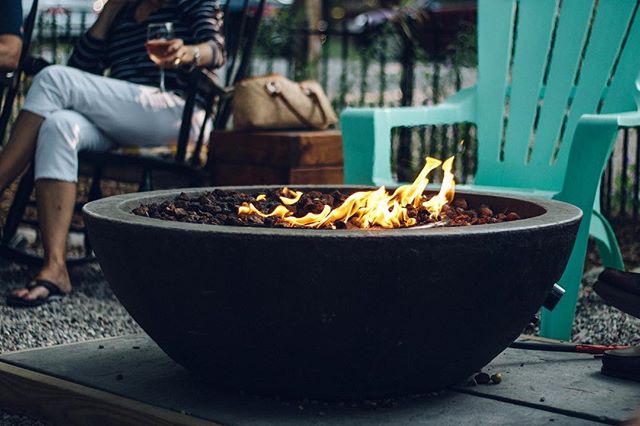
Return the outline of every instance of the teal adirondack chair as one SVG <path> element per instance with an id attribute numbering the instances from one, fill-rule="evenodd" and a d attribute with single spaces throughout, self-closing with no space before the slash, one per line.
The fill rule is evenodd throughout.
<path id="1" fill-rule="evenodd" d="M 543 311 L 541 335 L 568 340 L 573 321 L 589 233 L 595 238 L 605 266 L 624 269 L 617 242 L 610 226 L 599 211 L 598 194 L 600 178 L 615 141 L 619 127 L 640 127 L 640 85 L 637 80 L 640 63 L 640 0 L 478 0 L 478 79 L 477 86 L 462 90 L 437 106 L 393 108 L 348 108 L 341 115 L 345 160 L 345 182 L 351 184 L 392 185 L 390 132 L 393 127 L 453 124 L 467 122 L 476 124 L 478 136 L 478 167 L 473 188 L 504 191 L 551 198 L 568 202 L 580 207 L 585 213 L 570 260 L 559 283 L 568 291 L 553 312 Z M 504 140 L 503 159 L 500 154 Z"/>

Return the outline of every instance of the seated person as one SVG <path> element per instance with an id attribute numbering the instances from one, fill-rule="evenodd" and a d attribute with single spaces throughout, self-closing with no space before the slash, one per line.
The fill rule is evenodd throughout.
<path id="1" fill-rule="evenodd" d="M 65 262 L 67 235 L 75 204 L 79 150 L 108 150 L 118 144 L 144 146 L 167 145 L 177 141 L 187 82 L 181 66 L 219 68 L 225 61 L 224 41 L 221 34 L 222 14 L 215 0 L 109 0 L 95 23 L 77 44 L 67 66 L 53 65 L 36 75 L 12 131 L 8 144 L 0 154 L 0 190 L 4 190 L 33 160 L 35 169 L 35 185 L 38 216 L 44 250 L 44 265 L 26 288 L 15 291 L 7 297 L 8 304 L 18 306 L 34 306 L 70 292 L 72 287 Z M 165 52 L 157 61 L 165 69 L 166 91 L 159 90 L 160 70 L 149 58 L 146 46 L 148 24 L 172 22 L 175 35 Z M 110 77 L 100 76 L 106 69 L 110 69 Z M 200 123 L 194 120 L 193 129 L 196 133 Z M 203 114 L 194 114 L 202 119 Z"/>
<path id="2" fill-rule="evenodd" d="M 0 73 L 13 71 L 17 68 L 20 58 L 22 46 L 22 34 L 21 29 L 23 20 L 22 11 L 21 0 L 2 0 L 0 3 Z"/>

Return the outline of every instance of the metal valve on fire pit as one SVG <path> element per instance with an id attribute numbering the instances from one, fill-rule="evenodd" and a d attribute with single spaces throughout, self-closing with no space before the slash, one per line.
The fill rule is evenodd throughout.
<path id="1" fill-rule="evenodd" d="M 552 288 L 544 302 L 543 306 L 550 311 L 552 311 L 566 292 L 565 289 L 557 284 L 554 284 L 553 288 Z"/>

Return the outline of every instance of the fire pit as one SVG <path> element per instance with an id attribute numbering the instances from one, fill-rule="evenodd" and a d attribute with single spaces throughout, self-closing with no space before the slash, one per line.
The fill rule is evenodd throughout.
<path id="1" fill-rule="evenodd" d="M 111 197 L 87 204 L 84 209 L 90 238 L 108 282 L 132 316 L 169 356 L 196 374 L 218 385 L 263 394 L 323 398 L 369 398 L 431 391 L 457 383 L 484 366 L 518 336 L 561 275 L 572 248 L 581 215 L 578 208 L 559 202 L 513 198 L 487 193 L 457 193 L 472 205 L 488 204 L 496 210 L 515 210 L 522 220 L 476 226 L 411 229 L 344 230 L 218 226 L 157 220 L 130 213 L 141 205 L 173 199 L 182 191 L 193 197 L 211 189 L 192 189 L 151 192 Z M 274 187 L 228 188 L 256 195 Z M 304 191 L 316 190 L 330 192 L 337 187 L 299 187 Z M 358 188 L 341 186 L 340 191 L 353 192 Z"/>

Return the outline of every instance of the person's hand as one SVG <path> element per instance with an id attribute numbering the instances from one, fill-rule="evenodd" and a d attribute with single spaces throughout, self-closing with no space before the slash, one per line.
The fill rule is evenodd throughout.
<path id="1" fill-rule="evenodd" d="M 170 39 L 170 45 L 167 49 L 167 56 L 162 57 L 162 63 L 160 64 L 166 68 L 174 68 L 193 64 L 195 59 L 195 53 L 194 46 L 185 45 L 183 39 Z"/>

